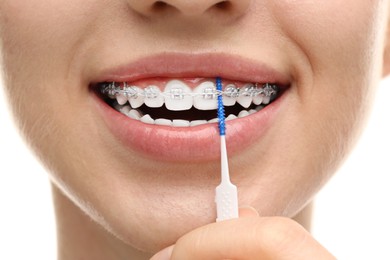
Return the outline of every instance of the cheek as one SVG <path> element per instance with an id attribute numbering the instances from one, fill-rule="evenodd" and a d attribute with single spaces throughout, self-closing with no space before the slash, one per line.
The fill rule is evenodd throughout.
<path id="1" fill-rule="evenodd" d="M 82 47 L 82 43 L 91 29 L 91 23 L 99 14 L 98 10 L 102 9 L 101 2 L 88 0 L 81 2 L 72 0 L 68 1 L 61 0 L 57 1 L 41 1 L 37 0 L 25 1 L 18 0 L 12 1 L 5 0 L 0 3 L 0 16 L 1 36 L 5 68 L 9 82 L 22 81 L 25 89 L 45 87 L 45 82 L 50 82 L 49 88 L 53 88 L 67 80 L 70 76 L 81 76 L 82 65 L 80 57 L 88 46 Z M 42 94 L 45 89 L 39 89 Z"/>
<path id="2" fill-rule="evenodd" d="M 94 1 L 42 1 L 34 0 L 28 1 L 14 0 L 10 1 L 6 0 L 0 2 L 0 35 L 6 84 L 5 84 L 14 113 L 23 132 L 27 135 L 34 135 L 33 139 L 43 135 L 38 133 L 40 128 L 49 128 L 46 132 L 52 132 L 55 124 L 52 120 L 62 112 L 58 100 L 64 100 L 67 104 L 71 103 L 71 93 L 80 86 L 83 65 L 80 61 L 76 61 L 75 56 L 80 55 L 82 51 L 78 50 L 77 45 L 81 35 L 86 31 L 89 19 L 94 17 L 85 15 L 86 10 L 93 12 L 96 7 L 90 4 Z"/>
<path id="3" fill-rule="evenodd" d="M 372 50 L 380 50 L 378 45 L 382 44 L 383 38 L 377 36 L 378 32 L 382 32 L 385 18 L 385 12 L 387 5 L 385 1 L 354 1 L 350 0 L 344 1 L 337 1 L 333 0 L 324 2 L 302 1 L 276 1 L 272 4 L 274 12 L 283 12 L 283 15 L 277 15 L 278 22 L 285 33 L 299 52 L 309 60 L 311 69 L 315 72 L 316 75 L 321 75 L 322 70 L 328 71 L 333 67 L 333 72 L 339 75 L 347 75 L 353 71 L 355 75 L 364 75 L 370 70 L 372 65 L 370 61 L 375 60 L 372 55 L 379 55 Z"/>
<path id="4" fill-rule="evenodd" d="M 372 99 L 374 88 L 380 78 L 382 62 L 382 52 L 385 32 L 387 1 L 369 1 L 357 0 L 337 1 L 333 0 L 324 2 L 302 1 L 277 1 L 273 2 L 274 12 L 281 11 L 284 15 L 278 15 L 278 21 L 290 41 L 288 46 L 293 46 L 297 60 L 296 67 L 298 71 L 296 80 L 304 114 L 313 119 L 310 124 L 322 125 L 326 129 L 331 131 L 336 139 L 347 139 L 352 135 L 351 131 L 355 130 L 364 121 Z M 331 129 L 327 124 L 336 126 Z"/>

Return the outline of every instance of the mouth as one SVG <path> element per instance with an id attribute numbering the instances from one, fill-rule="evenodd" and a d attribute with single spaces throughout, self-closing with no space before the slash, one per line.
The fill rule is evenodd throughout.
<path id="1" fill-rule="evenodd" d="M 277 84 L 267 83 L 252 83 L 234 82 L 223 80 L 223 91 L 219 93 L 216 89 L 215 80 L 202 78 L 186 79 L 166 79 L 150 79 L 146 82 L 108 82 L 97 83 L 96 88 L 104 102 L 115 110 L 132 119 L 141 121 L 146 124 L 151 124 L 175 127 L 191 127 L 218 122 L 217 113 L 217 97 L 222 94 L 227 121 L 245 117 L 258 112 L 270 104 L 277 98 L 281 88 Z M 152 86 L 150 82 L 154 82 Z"/>
<path id="2" fill-rule="evenodd" d="M 217 54 L 195 55 L 165 54 L 143 59 L 124 67 L 118 68 L 105 73 L 101 78 L 90 85 L 102 116 L 109 130 L 119 139 L 121 143 L 132 151 L 154 160 L 184 162 L 194 162 L 215 160 L 219 158 L 219 143 L 217 121 L 217 96 L 222 96 L 225 108 L 227 132 L 226 136 L 229 154 L 233 155 L 247 148 L 260 139 L 271 125 L 283 96 L 289 86 L 287 77 L 267 67 L 240 58 Z M 215 81 L 216 76 L 222 77 L 223 86 L 222 91 L 217 91 Z"/>

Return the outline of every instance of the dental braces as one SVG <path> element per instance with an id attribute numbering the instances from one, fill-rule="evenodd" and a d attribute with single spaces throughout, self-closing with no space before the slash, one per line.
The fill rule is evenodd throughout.
<path id="1" fill-rule="evenodd" d="M 202 93 L 184 92 L 184 90 L 180 88 L 173 88 L 167 92 L 162 92 L 158 90 L 153 86 L 149 86 L 142 90 L 136 86 L 130 86 L 125 82 L 121 87 L 119 83 L 113 82 L 111 83 L 104 83 L 100 84 L 100 89 L 101 93 L 109 95 L 110 97 L 114 97 L 118 95 L 122 95 L 128 98 L 136 99 L 139 97 L 150 99 L 154 99 L 161 96 L 175 100 L 183 100 L 187 96 L 195 97 L 200 96 L 208 100 L 216 99 L 222 95 L 231 98 L 237 98 L 241 96 L 252 97 L 260 96 L 274 98 L 279 93 L 279 87 L 274 84 L 266 83 L 261 86 L 257 83 L 253 84 L 246 84 L 243 88 L 239 88 L 232 84 L 228 84 L 223 91 L 217 90 L 216 87 L 209 87 L 204 89 Z"/>

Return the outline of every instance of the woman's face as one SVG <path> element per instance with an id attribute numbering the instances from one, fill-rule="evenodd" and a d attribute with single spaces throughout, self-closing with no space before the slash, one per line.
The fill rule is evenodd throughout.
<path id="1" fill-rule="evenodd" d="M 0 5 L 0 21 L 5 87 L 20 129 L 36 153 L 50 170 L 53 182 L 86 213 L 126 243 L 144 250 L 152 250 L 174 242 L 179 236 L 196 227 L 215 220 L 214 190 L 220 179 L 219 140 L 216 123 L 185 127 L 178 124 L 197 124 L 191 121 L 215 118 L 214 98 L 208 99 L 201 88 L 217 76 L 221 75 L 226 93 L 229 83 L 241 89 L 239 98 L 224 96 L 229 104 L 228 114 L 241 115 L 227 123 L 227 140 L 231 178 L 239 189 L 239 205 L 250 205 L 258 209 L 261 215 L 281 215 L 292 217 L 306 204 L 336 169 L 353 143 L 367 113 L 375 85 L 380 75 L 387 0 L 308 1 L 268 0 L 196 1 L 68 0 L 46 1 L 1 0 Z M 128 102 L 119 94 L 118 102 L 101 93 L 101 88 L 111 86 L 102 82 L 114 82 L 116 93 L 128 85 Z M 277 97 L 267 105 L 266 90 L 262 89 L 266 83 L 278 86 Z M 258 88 L 253 99 L 245 91 L 248 83 L 257 83 Z M 154 119 L 188 119 L 167 127 L 167 121 Z M 153 99 L 152 85 L 166 94 Z M 197 91 L 197 95 L 180 95 L 180 93 Z M 250 110 L 251 114 L 243 118 L 243 110 Z M 133 90 L 139 91 L 137 99 L 131 95 Z"/>

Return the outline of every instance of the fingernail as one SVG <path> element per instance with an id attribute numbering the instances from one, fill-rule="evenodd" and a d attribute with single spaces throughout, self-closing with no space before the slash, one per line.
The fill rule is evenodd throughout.
<path id="1" fill-rule="evenodd" d="M 241 206 L 239 209 L 239 216 L 242 217 L 254 217 L 254 216 L 258 217 L 259 215 L 259 214 L 256 209 L 248 205 L 244 205 L 246 206 Z"/>
<path id="2" fill-rule="evenodd" d="M 174 246 L 169 246 L 171 247 L 168 247 L 160 251 L 153 256 L 150 260 L 170 260 L 171 258 L 172 253 L 173 249 Z"/>

